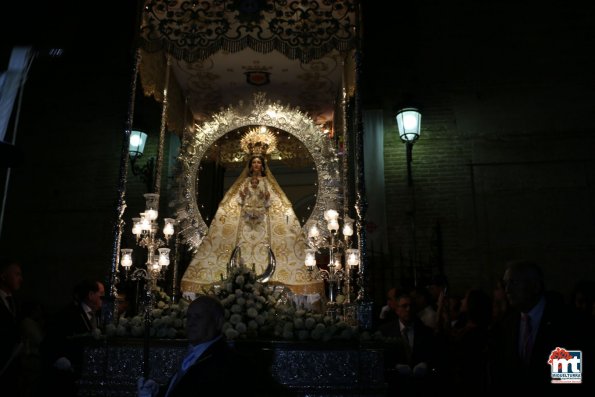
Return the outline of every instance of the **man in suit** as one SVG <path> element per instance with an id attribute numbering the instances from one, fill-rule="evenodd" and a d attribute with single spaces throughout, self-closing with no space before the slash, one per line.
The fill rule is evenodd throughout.
<path id="1" fill-rule="evenodd" d="M 548 360 L 552 351 L 559 347 L 568 350 L 582 350 L 586 360 L 593 350 L 587 344 L 588 340 L 582 331 L 577 320 L 559 295 L 546 292 L 542 270 L 537 264 L 527 261 L 516 261 L 508 264 L 503 279 L 506 296 L 512 308 L 510 314 L 497 324 L 492 331 L 492 342 L 490 347 L 491 389 L 498 394 L 514 390 L 536 392 L 544 392 L 553 387 L 559 392 L 559 385 L 552 385 L 551 367 Z M 583 374 L 583 382 L 590 382 L 587 375 Z M 576 386 L 570 387 L 575 390 Z"/>
<path id="2" fill-rule="evenodd" d="M 82 364 L 82 350 L 84 342 L 94 335 L 100 334 L 100 314 L 105 293 L 104 285 L 101 281 L 85 279 L 76 284 L 73 290 L 73 302 L 69 304 L 50 321 L 46 338 L 42 346 L 48 364 L 47 379 L 47 386 L 49 390 L 54 390 L 62 395 L 76 395 L 76 380 L 80 377 Z"/>
<path id="3" fill-rule="evenodd" d="M 19 369 L 20 362 L 19 357 L 22 347 L 20 327 L 20 321 L 21 317 L 18 303 L 13 294 L 20 289 L 23 279 L 20 264 L 8 258 L 2 258 L 0 261 L 0 384 L 2 384 L 2 395 L 12 396 L 17 394 Z"/>
<path id="4" fill-rule="evenodd" d="M 255 396 L 278 396 L 289 395 L 286 390 L 265 373 L 261 372 L 254 362 L 230 347 L 222 332 L 225 319 L 223 306 L 218 298 L 208 295 L 200 295 L 189 304 L 186 316 L 187 320 L 186 327 L 187 336 L 190 343 L 187 353 L 178 371 L 172 376 L 167 384 L 160 387 L 154 380 L 141 378 L 138 382 L 138 397 L 162 396 L 171 397 L 196 396 L 200 390 L 217 390 L 219 394 L 230 395 Z"/>
<path id="5" fill-rule="evenodd" d="M 433 330 L 427 326 L 416 316 L 413 298 L 406 292 L 402 291 L 396 298 L 396 302 L 394 306 L 397 318 L 391 322 L 381 325 L 379 329 L 383 336 L 395 340 L 388 345 L 385 356 L 385 364 L 389 386 L 389 390 L 392 395 L 392 389 L 396 387 L 395 393 L 410 393 L 414 391 L 423 389 L 428 392 L 432 382 L 427 382 L 432 374 L 435 363 L 435 357 L 437 345 Z"/>

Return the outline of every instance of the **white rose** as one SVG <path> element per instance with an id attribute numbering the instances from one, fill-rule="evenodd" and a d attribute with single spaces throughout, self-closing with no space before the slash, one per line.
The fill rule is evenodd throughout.
<path id="1" fill-rule="evenodd" d="M 246 333 L 247 329 L 247 327 L 245 323 L 241 322 L 235 325 L 235 329 L 241 334 L 242 334 Z"/>
<path id="2" fill-rule="evenodd" d="M 176 338 L 177 334 L 177 330 L 175 328 L 171 328 L 171 327 L 167 329 L 167 333 L 166 336 L 171 339 Z"/>
<path id="3" fill-rule="evenodd" d="M 299 317 L 294 319 L 293 324 L 295 329 L 303 329 L 304 327 L 304 319 Z"/>
<path id="4" fill-rule="evenodd" d="M 234 325 L 235 325 L 239 324 L 242 320 L 242 316 L 239 314 L 234 314 L 232 315 L 231 316 L 229 322 Z"/>
<path id="5" fill-rule="evenodd" d="M 258 312 L 255 308 L 251 307 L 247 309 L 246 315 L 251 318 L 256 318 L 258 316 Z"/>
<path id="6" fill-rule="evenodd" d="M 132 336 L 135 337 L 139 337 L 143 335 L 144 333 L 144 327 L 138 326 L 134 326 L 136 327 L 132 327 L 131 332 Z"/>
<path id="7" fill-rule="evenodd" d="M 321 340 L 324 333 L 324 329 L 321 329 L 317 327 L 311 331 L 311 338 L 315 340 Z"/>
<path id="8" fill-rule="evenodd" d="M 105 328 L 106 335 L 111 337 L 116 335 L 117 328 L 116 327 L 114 324 L 107 324 Z"/>
<path id="9" fill-rule="evenodd" d="M 316 324 L 316 322 L 315 318 L 311 317 L 307 317 L 304 323 L 305 328 L 310 330 L 314 328 Z"/>
<path id="10" fill-rule="evenodd" d="M 126 327 L 125 327 L 122 325 L 118 325 L 117 329 L 116 330 L 116 335 L 121 337 L 126 336 L 127 332 Z"/>
<path id="11" fill-rule="evenodd" d="M 227 338 L 228 339 L 232 340 L 237 338 L 239 335 L 238 331 L 237 331 L 233 328 L 229 327 L 231 328 L 226 329 L 225 334 Z"/>

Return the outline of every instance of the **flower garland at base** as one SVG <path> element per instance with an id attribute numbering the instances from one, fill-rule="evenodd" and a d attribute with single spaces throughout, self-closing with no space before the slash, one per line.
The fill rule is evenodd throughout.
<path id="1" fill-rule="evenodd" d="M 356 326 L 352 326 L 343 321 L 321 313 L 298 307 L 290 300 L 291 291 L 284 287 L 271 285 L 259 282 L 253 269 L 241 265 L 232 268 L 228 277 L 203 293 L 218 297 L 225 308 L 225 320 L 223 331 L 228 340 L 249 339 L 269 339 L 293 341 L 297 340 L 302 341 L 310 340 L 319 341 L 340 340 L 369 340 L 382 339 L 379 333 L 360 332 Z M 154 293 L 156 307 L 152 311 L 151 337 L 168 339 L 185 339 L 186 312 L 189 302 L 183 299 L 175 305 L 165 292 L 159 290 Z M 107 336 L 130 337 L 143 337 L 145 332 L 143 313 L 129 319 L 121 317 L 117 325 L 110 323 L 106 329 Z"/>
<path id="2" fill-rule="evenodd" d="M 173 303 L 172 299 L 160 288 L 153 292 L 153 299 L 155 303 L 155 307 L 151 310 L 151 323 L 150 336 L 165 339 L 182 339 L 186 338 L 185 326 L 186 324 L 186 313 L 189 302 L 183 299 L 178 303 Z M 130 318 L 124 317 L 119 318 L 117 324 L 113 323 L 106 326 L 105 334 L 109 337 L 125 337 L 142 338 L 145 334 L 145 322 L 144 313 L 140 313 Z"/>

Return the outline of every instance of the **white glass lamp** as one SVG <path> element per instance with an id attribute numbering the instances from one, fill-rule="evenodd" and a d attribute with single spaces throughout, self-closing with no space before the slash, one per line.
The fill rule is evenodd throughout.
<path id="1" fill-rule="evenodd" d="M 357 249 L 352 249 L 352 248 L 346 250 L 346 262 L 349 267 L 354 267 L 359 265 L 359 250 Z"/>
<path id="2" fill-rule="evenodd" d="M 169 265 L 170 261 L 169 257 L 170 249 L 168 248 L 159 248 L 158 250 L 159 252 L 158 263 L 161 268 L 166 267 Z"/>
<path id="3" fill-rule="evenodd" d="M 405 108 L 398 111 L 396 115 L 396 119 L 400 137 L 402 141 L 409 143 L 413 143 L 419 138 L 421 130 L 421 115 L 420 111 L 416 108 Z"/>
<path id="4" fill-rule="evenodd" d="M 172 218 L 164 218 L 164 226 L 163 233 L 167 241 L 174 233 L 174 227 L 176 220 Z"/>
<path id="5" fill-rule="evenodd" d="M 132 265 L 132 254 L 133 250 L 128 248 L 123 248 L 122 250 L 121 248 L 120 265 L 126 269 L 127 271 Z"/>
<path id="6" fill-rule="evenodd" d="M 305 249 L 305 266 L 310 270 L 312 270 L 316 264 L 316 260 L 315 255 L 316 251 L 317 250 L 313 249 L 308 248 L 310 249 Z"/>
<path id="7" fill-rule="evenodd" d="M 146 212 L 142 212 L 141 214 L 140 212 L 140 227 L 142 231 L 146 232 L 150 232 L 151 230 L 151 222 L 149 216 L 147 216 Z"/>
<path id="8" fill-rule="evenodd" d="M 337 221 L 339 215 L 337 211 L 333 209 L 329 209 L 324 212 L 324 217 L 327 222 L 334 221 L 332 220 Z"/>
<path id="9" fill-rule="evenodd" d="M 139 239 L 142 233 L 142 227 L 141 218 L 139 217 L 136 217 L 132 218 L 133 225 L 132 229 L 132 233 L 136 236 L 137 240 Z"/>
<path id="10" fill-rule="evenodd" d="M 134 130 L 130 132 L 129 149 L 129 153 L 130 157 L 135 158 L 140 157 L 143 153 L 147 138 L 147 134 L 141 131 Z"/>
<path id="11" fill-rule="evenodd" d="M 336 233 L 339 228 L 339 225 L 338 220 L 334 219 L 329 221 L 328 222 L 327 227 L 329 231 L 333 232 L 331 233 Z"/>
<path id="12" fill-rule="evenodd" d="M 146 202 L 145 213 L 149 220 L 152 221 L 156 220 L 158 216 L 159 199 L 159 195 L 155 193 L 145 193 L 144 195 Z"/>
<path id="13" fill-rule="evenodd" d="M 319 237 L 320 233 L 315 223 L 313 223 L 308 230 L 308 238 L 310 238 L 315 239 Z"/>

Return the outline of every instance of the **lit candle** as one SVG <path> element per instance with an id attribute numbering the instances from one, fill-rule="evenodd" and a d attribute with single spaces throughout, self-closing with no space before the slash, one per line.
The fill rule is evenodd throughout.
<path id="1" fill-rule="evenodd" d="M 140 213 L 140 219 L 141 229 L 144 231 L 149 231 L 151 230 L 151 226 L 150 221 L 146 212 L 142 213 Z"/>
<path id="2" fill-rule="evenodd" d="M 138 237 L 141 235 L 142 231 L 142 227 L 140 222 L 135 222 L 132 229 L 132 233 L 136 236 Z"/>
<path id="3" fill-rule="evenodd" d="M 333 219 L 329 221 L 327 226 L 328 230 L 332 232 L 336 232 L 339 228 L 339 225 L 337 220 L 335 219 Z"/>
<path id="4" fill-rule="evenodd" d="M 347 259 L 347 264 L 351 267 L 358 266 L 359 264 L 359 250 L 355 249 L 348 249 L 346 253 Z"/>
<path id="5" fill-rule="evenodd" d="M 337 211 L 333 209 L 329 209 L 324 212 L 324 217 L 327 222 L 333 221 L 337 221 L 338 219 L 338 215 L 339 215 Z"/>
<path id="6" fill-rule="evenodd" d="M 158 264 L 160 267 L 164 267 L 169 265 L 170 261 L 169 256 L 170 249 L 168 248 L 159 248 L 159 255 Z"/>
<path id="7" fill-rule="evenodd" d="M 158 211 L 157 211 L 153 209 L 147 209 L 146 212 L 146 217 L 151 221 L 156 220 L 158 216 Z"/>
<path id="8" fill-rule="evenodd" d="M 120 264 L 126 269 L 130 268 L 132 265 L 132 256 L 131 258 L 132 249 L 126 249 L 128 248 L 124 249 L 121 249 L 121 257 Z"/>
<path id="9" fill-rule="evenodd" d="M 348 236 L 348 237 L 353 235 L 353 228 L 351 223 L 345 223 L 342 231 L 344 236 Z"/>
<path id="10" fill-rule="evenodd" d="M 174 219 L 169 218 L 165 218 L 164 221 L 165 223 L 163 231 L 163 234 L 168 238 L 174 234 L 174 227 L 173 222 L 174 224 Z"/>
<path id="11" fill-rule="evenodd" d="M 309 268 L 313 268 L 316 264 L 315 254 L 315 250 L 313 249 L 306 249 L 305 251 L 306 255 L 305 260 L 305 265 Z"/>

